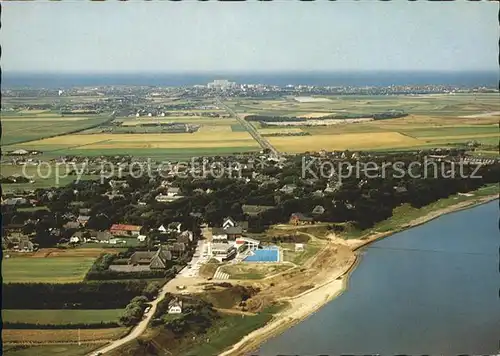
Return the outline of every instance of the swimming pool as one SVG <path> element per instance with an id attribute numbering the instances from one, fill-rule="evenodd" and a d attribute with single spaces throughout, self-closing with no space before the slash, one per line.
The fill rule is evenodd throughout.
<path id="1" fill-rule="evenodd" d="M 279 249 L 277 248 L 268 248 L 264 249 L 260 249 L 253 251 L 253 254 L 249 256 L 244 259 L 245 262 L 279 262 Z"/>

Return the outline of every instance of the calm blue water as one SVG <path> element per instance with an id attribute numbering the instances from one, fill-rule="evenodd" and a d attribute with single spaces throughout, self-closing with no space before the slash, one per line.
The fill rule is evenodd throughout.
<path id="1" fill-rule="evenodd" d="M 300 72 L 278 73 L 244 73 L 240 74 L 230 73 L 183 73 L 123 74 L 25 74 L 2 72 L 2 84 L 4 88 L 29 86 L 33 87 L 58 88 L 66 88 L 74 86 L 132 85 L 157 86 L 189 86 L 197 84 L 205 84 L 216 79 L 227 79 L 238 83 L 278 85 L 282 86 L 290 84 L 301 85 L 336 86 L 375 86 L 402 85 L 426 85 L 424 84 L 463 86 L 488 86 L 497 87 L 499 76 L 499 72 L 472 72 L 467 72 Z"/>
<path id="2" fill-rule="evenodd" d="M 475 208 L 447 215 L 419 227 L 402 232 L 375 243 L 365 250 L 360 264 L 352 274 L 347 291 L 301 323 L 263 345 L 256 354 L 263 355 L 376 354 L 389 355 L 402 354 L 421 355 L 493 354 L 498 352 L 500 336 L 500 299 L 499 248 L 500 242 L 498 200 Z"/>
<path id="3" fill-rule="evenodd" d="M 280 259 L 278 253 L 280 252 L 276 249 L 260 249 L 254 251 L 254 254 L 244 259 L 245 262 L 276 262 Z"/>

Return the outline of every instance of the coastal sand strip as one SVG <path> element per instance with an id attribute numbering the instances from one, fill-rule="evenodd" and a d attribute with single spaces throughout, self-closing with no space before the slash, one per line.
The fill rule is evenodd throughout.
<path id="1" fill-rule="evenodd" d="M 357 266 L 358 258 L 354 259 L 341 274 L 319 286 L 291 298 L 283 298 L 283 300 L 289 300 L 290 306 L 278 314 L 266 325 L 252 332 L 243 338 L 226 351 L 220 354 L 220 356 L 230 356 L 245 355 L 254 350 L 267 340 L 283 332 L 287 329 L 303 320 L 342 293 L 347 287 L 349 273 Z M 498 195 L 492 195 L 475 200 L 462 202 L 430 213 L 422 217 L 416 219 L 404 225 L 396 231 L 393 231 L 375 234 L 364 240 L 353 240 L 351 244 L 344 240 L 344 244 L 349 245 L 354 251 L 375 241 L 393 234 L 407 228 L 418 226 L 445 214 L 465 209 L 492 201 L 498 199 Z M 336 278 L 344 276 L 339 280 Z"/>

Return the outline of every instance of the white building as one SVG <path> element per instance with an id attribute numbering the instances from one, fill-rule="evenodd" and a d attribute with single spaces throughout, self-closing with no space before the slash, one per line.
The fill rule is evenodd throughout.
<path id="1" fill-rule="evenodd" d="M 172 200 L 170 196 L 159 193 L 155 198 L 156 201 L 162 203 L 170 202 Z"/>
<path id="2" fill-rule="evenodd" d="M 235 240 L 235 246 L 239 247 L 245 245 L 247 245 L 249 249 L 253 251 L 258 249 L 259 245 L 260 245 L 260 241 L 246 237 L 240 237 Z"/>
<path id="3" fill-rule="evenodd" d="M 157 228 L 158 231 L 164 233 L 168 232 L 166 231 L 168 230 L 164 227 L 163 223 L 161 226 Z"/>
<path id="4" fill-rule="evenodd" d="M 224 220 L 222 225 L 223 229 L 226 229 L 230 227 L 235 227 L 237 224 L 236 220 L 235 222 L 231 217 L 226 217 Z"/>
<path id="5" fill-rule="evenodd" d="M 223 241 L 227 241 L 228 239 L 228 235 L 225 233 L 215 233 L 217 234 L 212 234 L 212 240 L 220 242 Z"/>
<path id="6" fill-rule="evenodd" d="M 209 255 L 221 262 L 223 262 L 231 259 L 235 256 L 237 252 L 236 248 L 232 245 L 227 243 L 211 243 L 213 244 L 209 244 Z"/>
<path id="7" fill-rule="evenodd" d="M 71 237 L 70 238 L 70 243 L 79 243 L 81 241 L 79 237 L 77 236 L 73 236 Z"/>
<path id="8" fill-rule="evenodd" d="M 302 243 L 296 243 L 295 246 L 295 252 L 305 251 L 304 250 L 304 244 Z"/>
<path id="9" fill-rule="evenodd" d="M 177 300 L 173 299 L 169 304 L 168 310 L 168 314 L 181 314 L 182 312 L 182 301 Z"/>
<path id="10" fill-rule="evenodd" d="M 236 86 L 236 84 L 235 82 L 231 82 L 227 80 L 214 80 L 214 81 L 210 83 L 209 82 L 207 86 L 208 88 L 221 89 L 225 89 L 232 88 Z"/>

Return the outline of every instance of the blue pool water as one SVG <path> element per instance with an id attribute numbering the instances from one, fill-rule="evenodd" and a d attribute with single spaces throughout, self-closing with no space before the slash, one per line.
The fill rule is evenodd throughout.
<path id="1" fill-rule="evenodd" d="M 263 249 L 255 250 L 252 255 L 244 259 L 245 262 L 278 262 L 279 260 L 279 252 L 277 248 L 269 248 L 267 249 Z"/>

